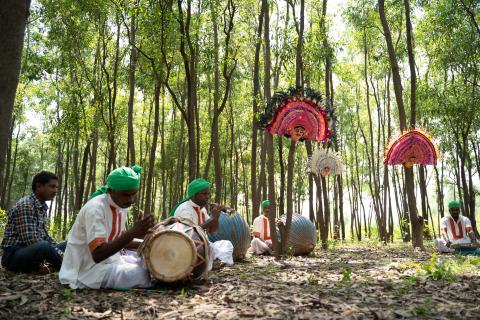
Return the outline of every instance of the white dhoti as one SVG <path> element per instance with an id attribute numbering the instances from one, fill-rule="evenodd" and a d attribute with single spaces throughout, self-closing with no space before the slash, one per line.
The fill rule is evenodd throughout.
<path id="1" fill-rule="evenodd" d="M 143 265 L 141 258 L 133 251 L 126 251 L 126 254 L 120 256 L 120 262 L 113 265 L 107 273 L 104 278 L 101 285 L 102 288 L 111 288 L 115 289 L 128 288 L 145 288 L 153 286 L 149 272 Z"/>
<path id="2" fill-rule="evenodd" d="M 438 238 L 436 239 L 435 240 L 435 244 L 438 251 L 442 253 L 453 253 L 455 250 L 446 246 L 447 242 L 442 238 Z"/>
<path id="3" fill-rule="evenodd" d="M 272 246 L 272 241 L 270 240 L 263 240 L 259 238 L 256 237 L 252 239 L 251 244 L 252 251 L 256 254 L 261 255 L 266 253 L 271 254 L 273 253 Z"/>
<path id="4" fill-rule="evenodd" d="M 213 263 L 217 258 L 218 259 L 226 264 L 230 266 L 234 264 L 233 257 L 233 245 L 230 241 L 226 240 L 221 240 L 210 243 L 210 255 L 211 257 L 209 261 L 209 265 L 208 269 L 212 271 Z"/>

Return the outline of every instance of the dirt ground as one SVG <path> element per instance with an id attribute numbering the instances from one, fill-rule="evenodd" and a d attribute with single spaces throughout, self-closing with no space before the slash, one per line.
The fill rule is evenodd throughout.
<path id="1" fill-rule="evenodd" d="M 16 274 L 0 269 L 0 319 L 233 319 L 244 318 L 269 319 L 480 319 L 480 298 L 479 259 L 452 256 L 438 257 L 434 264 L 430 264 L 432 249 L 425 252 L 415 251 L 408 246 L 401 244 L 384 246 L 375 243 L 366 245 L 336 245 L 327 251 L 318 249 L 308 257 L 288 257 L 278 261 L 273 258 L 248 255 L 246 260 L 212 273 L 206 281 L 184 285 L 158 286 L 152 291 L 71 290 L 60 285 L 56 273 L 37 275 Z"/>

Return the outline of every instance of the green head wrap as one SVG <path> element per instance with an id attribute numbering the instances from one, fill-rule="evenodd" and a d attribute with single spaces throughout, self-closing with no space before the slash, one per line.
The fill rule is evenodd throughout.
<path id="1" fill-rule="evenodd" d="M 197 178 L 190 182 L 187 188 L 187 196 L 183 199 L 169 212 L 168 217 L 172 217 L 174 214 L 179 205 L 187 201 L 201 191 L 206 190 L 204 189 L 210 188 L 210 183 L 204 179 L 202 178 Z"/>
<path id="2" fill-rule="evenodd" d="M 107 193 L 109 189 L 122 191 L 127 190 L 138 190 L 140 187 L 140 176 L 142 169 L 140 166 L 136 165 L 130 168 L 124 167 L 118 168 L 112 171 L 107 177 L 107 183 L 103 186 L 90 195 L 89 200 L 99 195 Z"/>
<path id="3" fill-rule="evenodd" d="M 204 179 L 200 178 L 194 180 L 188 185 L 187 190 L 187 195 L 188 199 L 192 197 L 201 191 L 203 191 L 205 189 L 210 188 L 210 183 Z"/>
<path id="4" fill-rule="evenodd" d="M 263 210 L 266 206 L 270 206 L 270 201 L 268 200 L 264 200 L 261 204 L 261 209 Z"/>
<path id="5" fill-rule="evenodd" d="M 450 209 L 456 208 L 460 209 L 461 207 L 461 202 L 456 200 L 454 200 L 449 202 L 448 207 Z"/>

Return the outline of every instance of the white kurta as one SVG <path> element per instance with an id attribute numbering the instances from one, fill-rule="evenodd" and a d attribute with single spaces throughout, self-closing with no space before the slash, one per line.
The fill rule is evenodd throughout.
<path id="1" fill-rule="evenodd" d="M 470 238 L 468 237 L 468 233 L 472 231 L 471 221 L 467 217 L 460 215 L 457 222 L 450 216 L 446 216 L 442 218 L 440 223 L 440 227 L 443 232 L 447 234 L 448 239 L 454 244 L 466 244 L 471 242 Z"/>
<path id="2" fill-rule="evenodd" d="M 147 271 L 141 264 L 135 252 L 123 257 L 119 252 L 98 263 L 93 260 L 92 253 L 97 247 L 104 243 L 109 242 L 124 234 L 127 215 L 127 210 L 116 205 L 107 193 L 94 198 L 86 203 L 79 212 L 68 236 L 67 245 L 59 275 L 60 282 L 68 285 L 72 288 L 95 288 L 106 287 L 110 288 L 145 287 L 150 285 L 150 278 Z"/>
<path id="3" fill-rule="evenodd" d="M 206 209 L 201 207 L 196 204 L 191 200 L 187 200 L 187 201 L 179 205 L 175 211 L 174 214 L 175 217 L 181 217 L 189 219 L 196 225 L 201 225 L 207 221 L 210 217 L 208 214 Z"/>
<path id="4" fill-rule="evenodd" d="M 174 217 L 181 217 L 189 219 L 196 225 L 201 225 L 211 218 L 208 214 L 206 209 L 199 206 L 191 200 L 186 201 L 178 206 L 174 213 Z M 221 240 L 214 242 L 210 242 L 210 246 L 211 258 L 209 262 L 209 269 L 211 269 L 213 264 L 214 260 L 218 259 L 228 265 L 233 265 L 233 246 L 231 242 L 227 240 Z"/>
<path id="5" fill-rule="evenodd" d="M 452 244 L 467 244 L 471 243 L 471 239 L 469 238 L 468 233 L 472 231 L 471 221 L 467 217 L 460 215 L 457 222 L 449 215 L 442 218 L 440 224 L 441 231 Z M 447 247 L 446 239 L 439 238 L 434 240 L 437 248 L 440 252 L 451 253 L 456 251 L 450 247 Z"/>
<path id="6" fill-rule="evenodd" d="M 272 245 L 270 233 L 269 219 L 263 214 L 254 219 L 253 224 L 253 233 L 254 237 L 251 242 L 251 248 L 255 254 L 259 254 L 272 253 Z"/>

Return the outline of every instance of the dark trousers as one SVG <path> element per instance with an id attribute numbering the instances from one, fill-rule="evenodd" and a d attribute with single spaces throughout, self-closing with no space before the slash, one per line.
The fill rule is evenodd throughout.
<path id="1" fill-rule="evenodd" d="M 60 269 L 63 257 L 63 254 L 66 248 L 66 242 L 58 244 L 53 244 L 46 241 L 40 241 L 29 246 L 17 245 L 12 246 L 4 250 L 2 258 L 2 266 L 11 271 L 26 272 L 37 271 L 42 263 L 48 263 L 57 271 Z"/>

